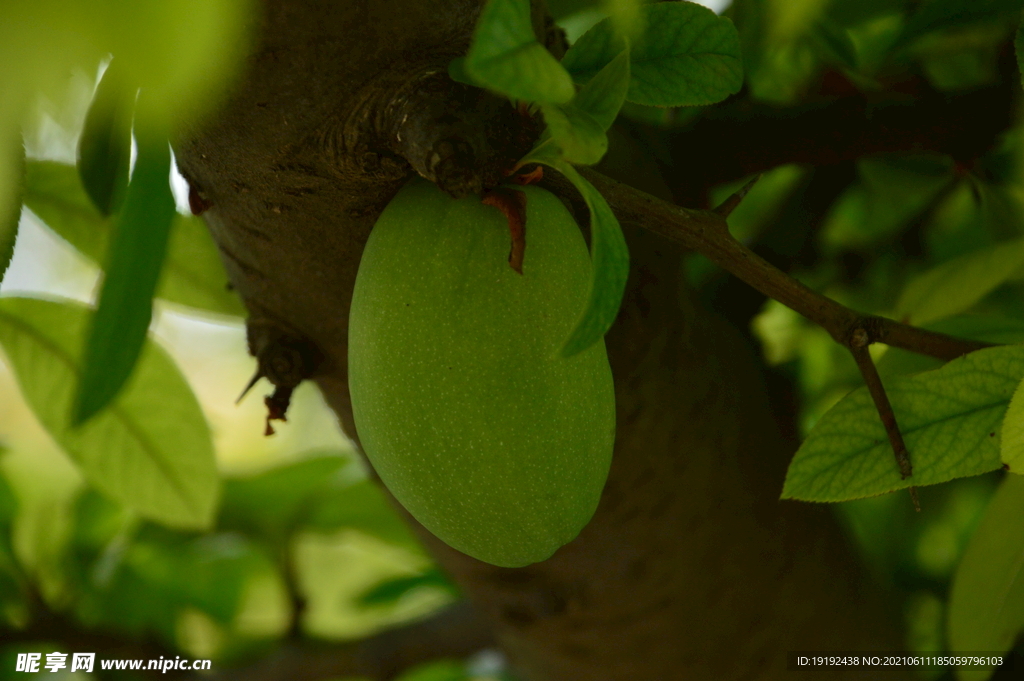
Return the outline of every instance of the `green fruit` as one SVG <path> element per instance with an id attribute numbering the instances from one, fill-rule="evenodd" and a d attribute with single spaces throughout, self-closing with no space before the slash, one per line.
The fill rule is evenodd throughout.
<path id="1" fill-rule="evenodd" d="M 543 190 L 527 186 L 526 248 L 522 276 L 507 264 L 511 238 L 505 216 L 476 197 L 455 200 L 418 178 L 405 186 L 382 213 L 365 246 L 353 294 L 349 332 L 349 381 L 356 428 L 366 454 L 387 488 L 420 523 L 450 546 L 486 562 L 505 567 L 523 566 L 545 559 L 579 533 L 596 508 L 610 465 L 614 439 L 615 406 L 612 378 L 603 341 L 566 360 L 559 352 L 587 300 L 591 271 L 590 259 L 579 229 L 558 198 Z"/>

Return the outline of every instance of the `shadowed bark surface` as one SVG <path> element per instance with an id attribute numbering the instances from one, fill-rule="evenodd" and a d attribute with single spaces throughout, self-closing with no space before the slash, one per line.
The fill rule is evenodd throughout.
<path id="1" fill-rule="evenodd" d="M 902 646 L 879 595 L 863 584 L 842 536 L 825 508 L 777 501 L 791 448 L 774 425 L 752 353 L 736 333 L 694 304 L 682 285 L 679 247 L 634 226 L 625 226 L 633 260 L 626 300 L 607 342 L 616 384 L 618 430 L 614 462 L 598 513 L 577 539 L 543 563 L 519 569 L 496 568 L 459 554 L 417 528 L 438 561 L 447 569 L 494 630 L 513 663 L 531 681 L 783 679 L 787 650 L 896 650 Z M 260 28 L 264 38 L 225 109 L 204 127 L 184 134 L 176 147 L 181 170 L 209 208 L 204 215 L 221 250 L 231 279 L 251 312 L 250 326 L 309 340 L 322 356 L 314 377 L 350 437 L 357 440 L 346 382 L 347 328 L 350 297 L 363 244 L 377 216 L 414 167 L 457 194 L 490 185 L 536 130 L 510 106 L 446 82 L 445 64 L 466 50 L 479 3 L 472 1 L 331 2 L 268 0 Z M 611 158 L 604 171 L 625 181 L 643 176 L 630 170 L 628 159 Z M 831 670 L 802 678 L 843 678 Z"/>

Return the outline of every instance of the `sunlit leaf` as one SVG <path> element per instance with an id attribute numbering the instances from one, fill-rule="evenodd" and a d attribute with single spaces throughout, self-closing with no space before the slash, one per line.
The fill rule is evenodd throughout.
<path id="1" fill-rule="evenodd" d="M 1000 488 L 991 500 L 985 515 L 970 542 L 953 579 L 948 609 L 948 634 L 950 649 L 956 651 L 1008 651 L 1024 626 L 1024 500 L 1024 477 L 1011 474 L 1005 477 Z M 958 670 L 958 678 L 983 680 L 990 677 L 990 669 L 973 671 Z"/>
<path id="2" fill-rule="evenodd" d="M 474 81 L 514 99 L 551 104 L 563 104 L 571 100 L 575 92 L 571 78 L 561 64 L 536 40 L 531 21 L 530 0 L 489 0 L 480 15 L 470 49 L 463 64 L 465 72 Z"/>
<path id="3" fill-rule="evenodd" d="M 156 296 L 172 302 L 222 314 L 244 316 L 244 308 L 237 294 L 227 288 L 227 276 L 215 243 L 200 218 L 176 214 L 173 219 L 169 246 Z M 25 204 L 49 227 L 95 263 L 104 265 L 113 221 L 102 216 L 92 204 L 82 187 L 74 166 L 54 162 L 33 160 L 27 163 Z"/>
<path id="4" fill-rule="evenodd" d="M 198 217 L 176 214 L 173 220 L 167 254 L 156 295 L 165 300 L 194 308 L 232 316 L 246 316 L 246 310 L 238 295 L 228 287 L 228 279 L 217 248 L 205 223 Z"/>
<path id="5" fill-rule="evenodd" d="M 739 91 L 743 81 L 743 74 L 738 35 L 731 21 L 702 6 L 687 2 L 655 3 L 644 8 L 644 31 L 630 47 L 631 77 L 626 99 L 634 103 L 658 106 L 689 106 L 713 104 Z M 596 25 L 576 42 L 566 54 L 562 63 L 578 83 L 586 83 L 621 52 L 626 44 L 615 33 L 609 18 Z"/>
<path id="6" fill-rule="evenodd" d="M 51 229 L 94 262 L 100 263 L 104 262 L 112 221 L 103 217 L 91 201 L 83 188 L 75 166 L 49 161 L 29 160 L 26 167 L 25 205 Z"/>
<path id="7" fill-rule="evenodd" d="M 131 131 L 135 100 L 134 91 L 121 77 L 121 60 L 113 60 L 103 75 L 86 116 L 78 148 L 78 169 L 82 184 L 93 203 L 103 215 L 110 215 L 120 206 L 127 188 L 131 153 Z"/>
<path id="8" fill-rule="evenodd" d="M 588 114 L 606 131 L 610 128 L 623 104 L 630 83 L 629 56 L 628 50 L 624 50 L 621 54 L 610 62 L 578 92 L 573 102 L 578 109 Z"/>
<path id="9" fill-rule="evenodd" d="M 28 404 L 55 441 L 77 462 L 84 476 L 93 486 L 148 518 L 174 526 L 205 527 L 211 522 L 220 488 L 210 434 L 199 406 L 187 383 L 166 353 L 152 342 L 145 343 L 135 374 L 110 407 L 78 429 L 70 425 L 73 394 L 82 373 L 82 345 L 92 314 L 84 306 L 25 298 L 0 298 L 0 341 Z"/>
<path id="10" fill-rule="evenodd" d="M 2 282 L 13 255 L 22 209 L 24 190 L 24 178 L 25 162 L 24 149 L 19 135 L 13 145 L 14 162 L 8 163 L 6 158 L 0 163 L 0 188 L 0 282 Z M 7 155 L 8 150 L 0 149 L 0 153 Z"/>
<path id="11" fill-rule="evenodd" d="M 916 326 L 966 311 L 1017 272 L 1024 264 L 1024 240 L 1016 239 L 970 253 L 942 264 L 911 280 L 904 289 L 898 302 L 895 316 L 900 319 L 908 318 Z"/>
<path id="12" fill-rule="evenodd" d="M 118 216 L 98 305 L 86 343 L 83 369 L 74 406 L 73 421 L 79 425 L 93 417 L 112 401 L 130 376 L 145 340 L 152 313 L 152 301 L 166 253 L 170 229 L 175 213 L 175 202 L 169 185 L 170 153 L 166 137 L 143 129 L 138 134 L 138 158 L 122 211 Z"/>
<path id="13" fill-rule="evenodd" d="M 909 377 L 893 378 L 885 386 L 913 464 L 913 476 L 901 480 L 892 449 L 867 388 L 860 388 L 847 395 L 818 421 L 790 463 L 782 498 L 829 502 L 862 498 L 912 486 L 928 485 L 1000 469 L 999 434 L 1002 420 L 1015 389 L 1024 376 L 1024 346 L 1016 345 L 981 350 L 952 361 L 940 369 Z"/>

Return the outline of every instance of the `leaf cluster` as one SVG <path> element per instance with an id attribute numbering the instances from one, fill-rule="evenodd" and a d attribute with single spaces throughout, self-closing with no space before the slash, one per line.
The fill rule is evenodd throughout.
<path id="1" fill-rule="evenodd" d="M 13 26 L 46 25 L 49 9 L 16 2 L 0 36 L 0 64 L 29 63 L 24 73 L 0 69 L 0 82 L 14 101 L 50 87 L 70 64 L 107 65 L 86 118 L 77 167 L 25 157 L 17 119 L 0 112 L 0 276 L 11 259 L 19 219 L 30 212 L 105 271 L 97 309 L 61 300 L 0 296 L 0 347 L 33 411 L 89 484 L 70 503 L 69 521 L 52 548 L 30 560 L 13 538 L 26 517 L 17 484 L 0 475 L 0 619 L 12 628 L 25 624 L 41 604 L 84 626 L 104 626 L 182 646 L 183 620 L 230 638 L 220 651 L 242 650 L 254 639 L 284 637 L 288 618 L 299 618 L 309 576 L 299 557 L 303 537 L 351 530 L 415 555 L 416 544 L 375 486 L 354 473 L 346 457 L 323 453 L 251 477 L 220 479 L 210 433 L 198 402 L 168 354 L 146 336 L 154 297 L 212 314 L 241 315 L 243 307 L 229 289 L 215 246 L 199 219 L 177 214 L 168 181 L 172 160 L 166 140 L 174 122 L 193 113 L 172 99 L 226 71 L 239 34 L 224 27 L 242 3 L 210 2 L 191 39 L 147 40 L 167 16 L 196 28 L 170 0 L 114 18 L 105 4 L 93 17 L 75 2 L 61 21 L 81 20 L 94 42 L 56 50 L 53 36 L 32 34 L 37 47 L 9 39 Z M 910 452 L 913 476 L 902 479 L 877 413 L 849 355 L 825 333 L 776 303 L 768 302 L 753 324 L 770 360 L 793 380 L 801 396 L 804 441 L 788 472 L 783 497 L 838 503 L 866 552 L 894 541 L 892 490 L 946 483 L 935 490 L 974 490 L 941 559 L 929 588 L 939 603 L 934 645 L 966 650 L 1008 650 L 1024 626 L 1020 564 L 1024 556 L 1019 473 L 1024 463 L 1024 288 L 1023 138 L 1014 128 L 996 149 L 975 160 L 923 152 L 860 158 L 825 209 L 809 217 L 803 198 L 820 186 L 821 170 L 793 165 L 771 169 L 729 219 L 738 239 L 790 262 L 794 275 L 810 287 L 859 310 L 998 345 L 945 364 L 893 348 L 874 348 L 875 361 Z M 600 340 L 617 314 L 630 264 L 624 238 L 610 203 L 577 170 L 606 156 L 609 130 L 620 115 L 677 132 L 731 95 L 782 106 L 853 91 L 872 98 L 915 75 L 936 91 L 951 93 L 989 86 L 1000 77 L 999 52 L 1019 23 L 1022 0 L 868 0 L 861 2 L 738 0 L 724 17 L 692 3 L 605 2 L 605 14 L 557 60 L 536 38 L 528 0 L 491 0 L 483 12 L 469 53 L 449 68 L 454 77 L 509 97 L 544 119 L 546 133 L 520 164 L 544 163 L 573 182 L 590 209 L 594 277 L 586 310 L 562 349 L 569 356 Z M 363 590 L 356 600 L 364 610 L 394 606 L 416 590 L 453 591 L 442 574 L 424 560 L 416 567 Z M 281 602 L 283 626 L 255 633 L 240 626 L 252 589 Z M 723 279 L 706 261 L 690 260 L 690 279 L 708 294 Z M 464 665 L 442 663 L 409 678 L 465 678 Z M 217 57 L 209 75 L 194 67 L 204 49 Z M 747 180 L 711 192 L 723 199 Z M 129 156 L 133 137 L 138 150 L 133 173 Z"/>
<path id="2" fill-rule="evenodd" d="M 517 165 L 542 164 L 560 171 L 577 188 L 590 209 L 594 273 L 588 304 L 563 347 L 563 356 L 575 355 L 601 339 L 612 324 L 620 306 L 629 267 L 628 251 L 617 220 L 601 194 L 572 168 L 572 164 L 592 165 L 603 159 L 608 147 L 607 132 L 625 103 L 659 107 L 713 104 L 738 91 L 743 81 L 738 36 L 731 22 L 702 6 L 685 1 L 643 6 L 631 2 L 611 3 L 611 16 L 596 24 L 569 49 L 559 63 L 536 38 L 531 21 L 529 0 L 490 0 L 482 13 L 468 55 L 453 65 L 449 72 L 466 81 L 533 106 L 543 118 L 546 126 L 540 141 Z"/>

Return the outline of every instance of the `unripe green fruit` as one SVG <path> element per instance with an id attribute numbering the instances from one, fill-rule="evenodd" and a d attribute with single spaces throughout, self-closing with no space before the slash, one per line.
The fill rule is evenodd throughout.
<path id="1" fill-rule="evenodd" d="M 591 262 L 579 229 L 558 199 L 543 189 L 527 187 L 526 249 L 522 276 L 508 266 L 509 230 L 504 214 L 473 196 L 455 201 L 428 182 L 416 179 L 405 186 L 382 213 L 367 242 L 355 285 L 349 327 L 349 383 L 356 427 L 365 452 L 385 485 L 413 516 L 440 539 L 468 555 L 499 566 L 519 567 L 543 560 L 577 535 L 595 511 L 609 468 L 614 440 L 615 409 L 612 378 L 603 341 L 566 360 L 559 352 L 588 298 Z"/>

